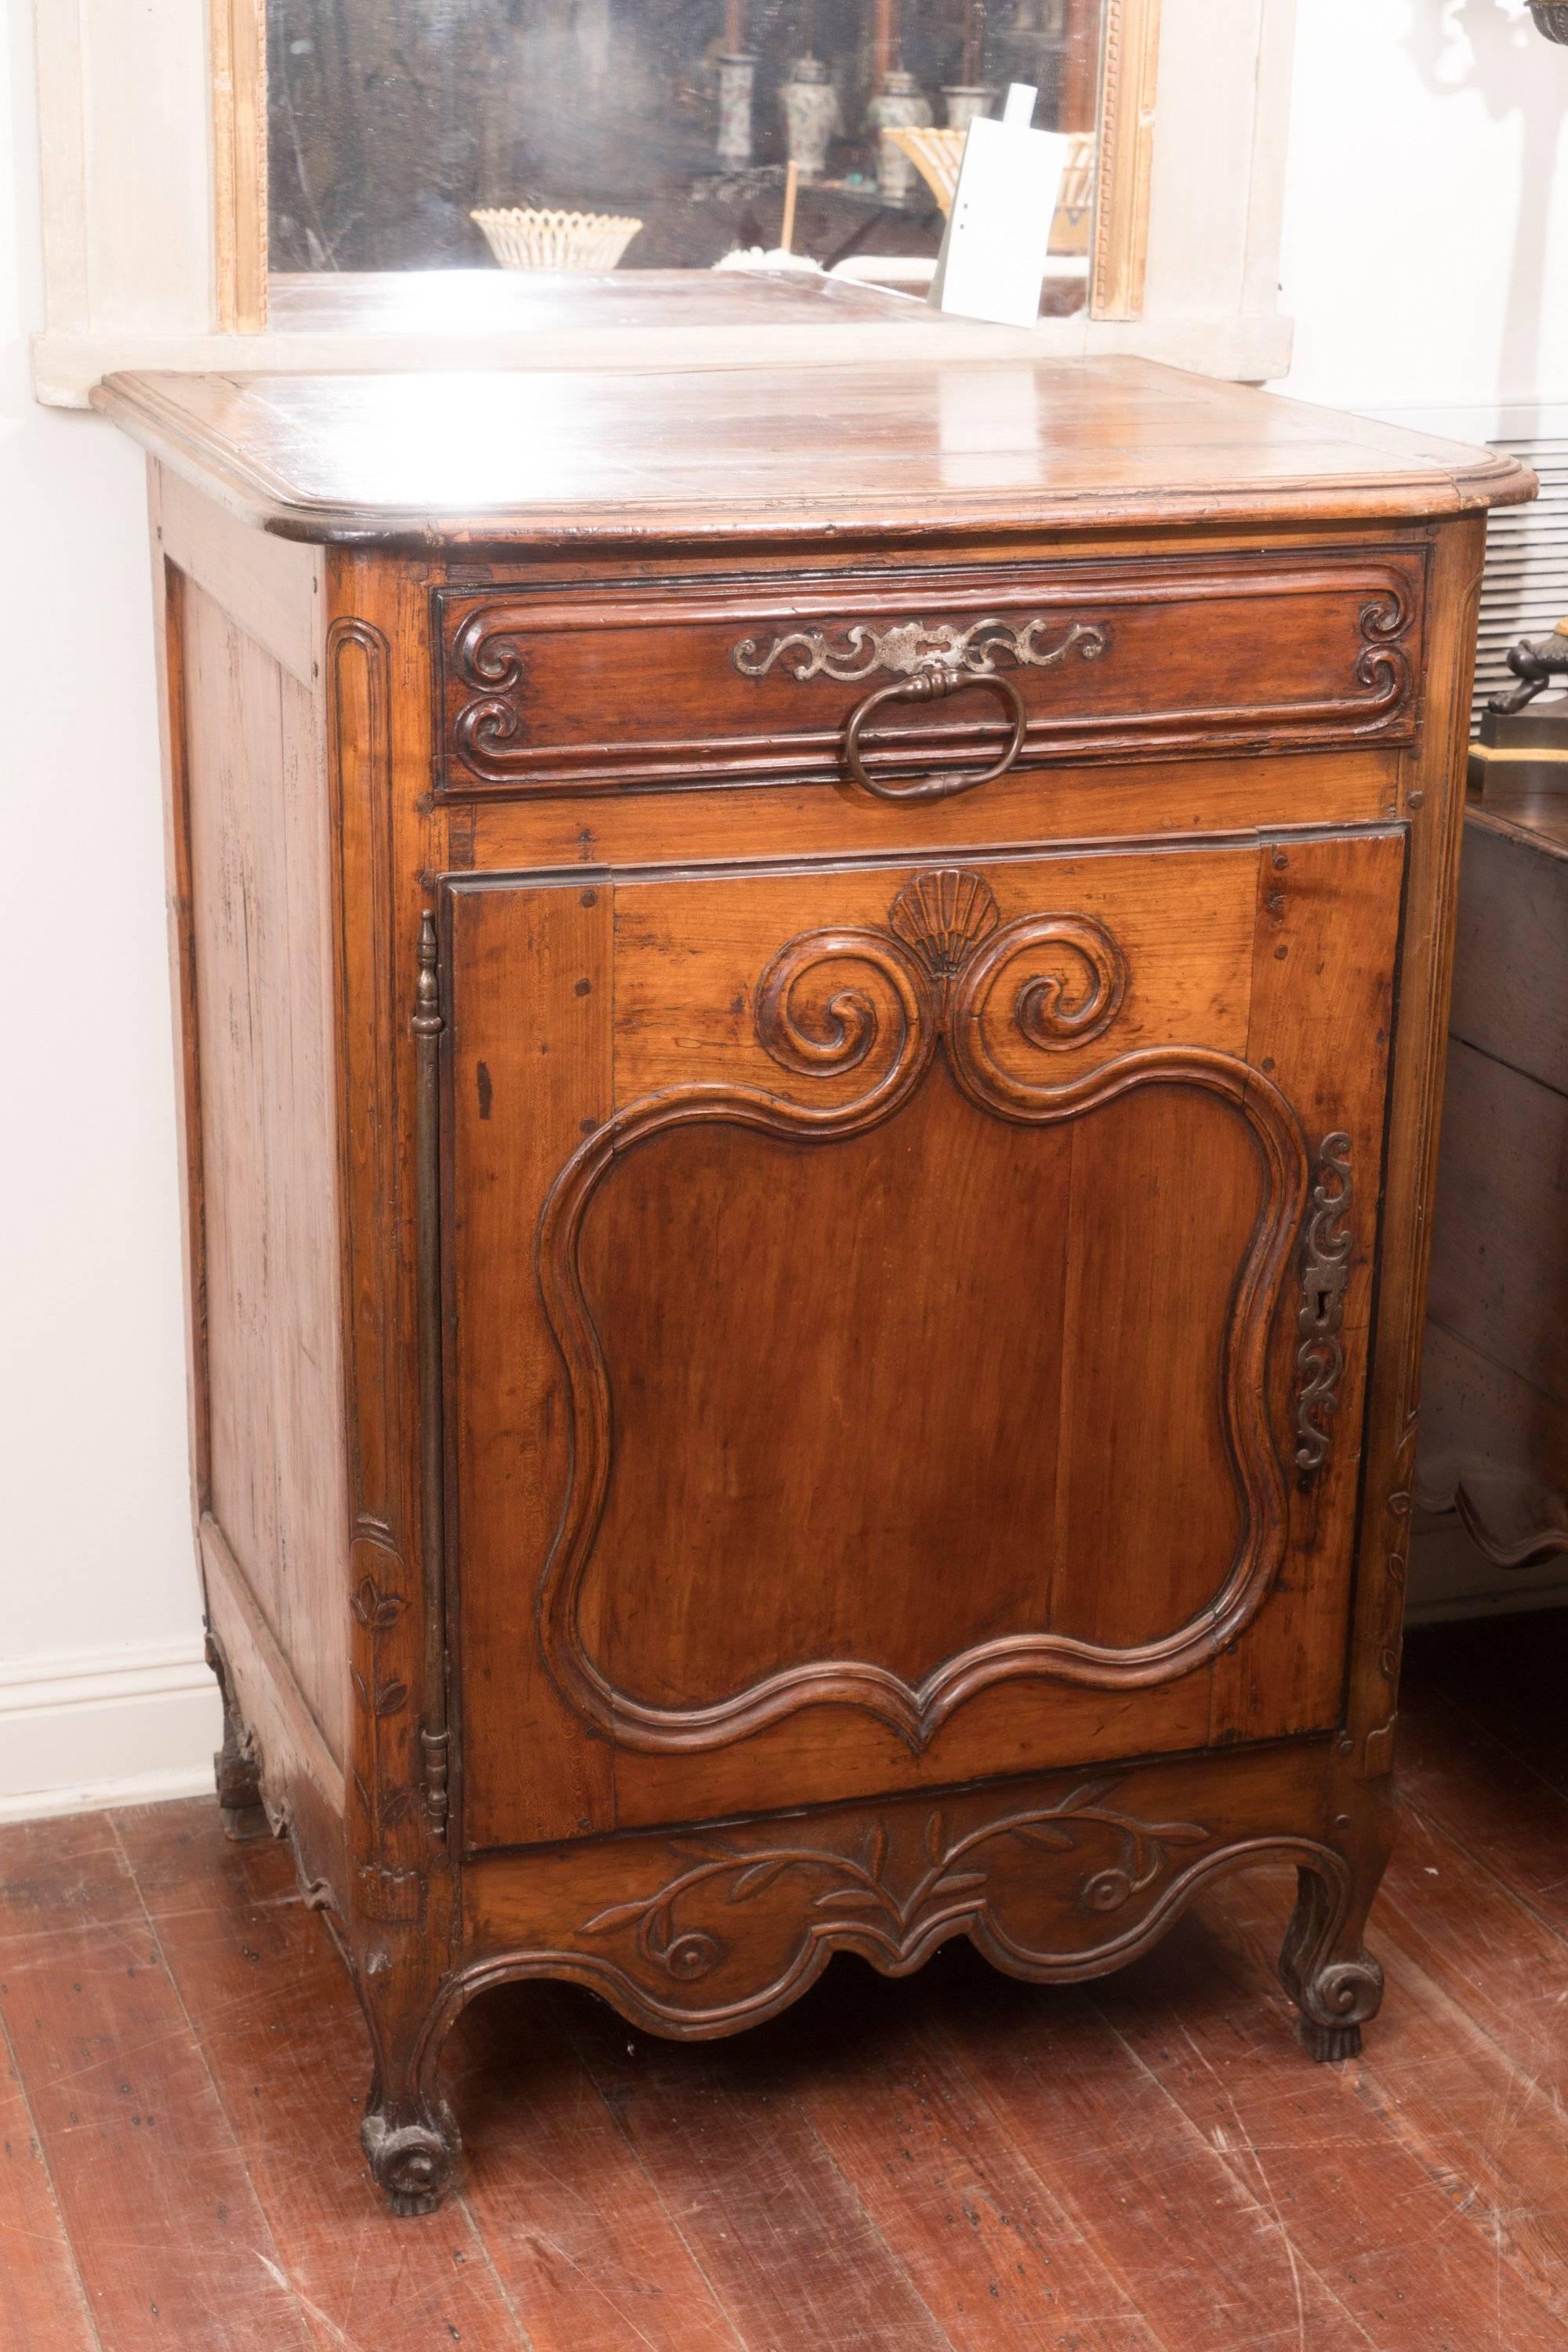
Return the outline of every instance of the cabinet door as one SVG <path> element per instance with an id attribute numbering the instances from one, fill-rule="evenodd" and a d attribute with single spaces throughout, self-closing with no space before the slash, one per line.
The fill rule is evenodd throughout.
<path id="1" fill-rule="evenodd" d="M 449 1369 L 463 1797 L 470 1844 L 503 1844 L 1319 1727 L 1335 1717 L 1346 1633 L 1403 835 L 1393 831 L 1217 847 L 456 884 L 447 894 Z"/>

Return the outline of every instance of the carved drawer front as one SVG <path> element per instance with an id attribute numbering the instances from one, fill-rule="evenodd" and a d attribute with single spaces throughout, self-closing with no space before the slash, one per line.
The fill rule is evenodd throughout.
<path id="1" fill-rule="evenodd" d="M 974 787 L 1008 766 L 1113 750 L 1123 758 L 1194 748 L 1235 750 L 1410 740 L 1415 725 L 1424 575 L 1420 551 L 1396 548 L 1373 555 L 1263 556 L 879 572 L 874 578 L 599 583 L 573 589 L 447 588 L 434 591 L 439 789 L 459 794 L 792 778 L 840 782 L 864 798 L 931 799 Z"/>
<path id="2" fill-rule="evenodd" d="M 449 1297 L 468 1838 L 480 1847 L 1208 1743 L 1218 1717 L 1265 1738 L 1331 1723 L 1341 1687 L 1404 835 L 1393 829 L 1279 845 L 638 878 L 456 884 L 447 895 Z"/>

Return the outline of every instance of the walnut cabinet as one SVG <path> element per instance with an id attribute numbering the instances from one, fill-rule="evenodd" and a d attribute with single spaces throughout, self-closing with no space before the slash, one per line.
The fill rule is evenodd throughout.
<path id="1" fill-rule="evenodd" d="M 418 378 L 112 379 L 97 398 L 152 449 L 187 1174 L 197 1538 L 228 1725 L 219 1789 L 233 1830 L 284 1829 L 360 1990 L 375 2053 L 364 2143 L 378 2180 L 405 2210 L 438 2196 L 458 2146 L 437 2063 L 461 2005 L 504 1978 L 569 1977 L 659 2033 L 721 2035 L 778 2011 L 843 1949 L 897 1977 L 962 1932 L 1006 1970 L 1047 1981 L 1100 1973 L 1147 1948 L 1215 1872 L 1283 1857 L 1301 1874 L 1282 1969 L 1314 2056 L 1350 2053 L 1382 1988 L 1362 1933 L 1389 1844 L 1400 1615 L 1482 508 L 1530 490 L 1510 463 L 1131 362 L 953 364 L 897 371 Z"/>

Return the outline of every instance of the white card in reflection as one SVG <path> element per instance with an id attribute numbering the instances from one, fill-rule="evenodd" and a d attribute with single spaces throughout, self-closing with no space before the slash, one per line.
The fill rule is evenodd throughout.
<path id="1" fill-rule="evenodd" d="M 1071 144 L 1068 134 L 1036 131 L 1027 126 L 1037 93 L 1025 84 L 1011 87 L 1003 120 L 979 118 L 971 123 L 930 302 L 947 314 L 1026 327 L 1037 323 L 1052 225 Z"/>

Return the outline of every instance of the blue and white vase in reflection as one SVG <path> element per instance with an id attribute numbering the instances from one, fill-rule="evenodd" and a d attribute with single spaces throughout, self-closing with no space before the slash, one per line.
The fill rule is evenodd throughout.
<path id="1" fill-rule="evenodd" d="M 929 127 L 932 121 L 932 110 L 913 75 L 900 67 L 888 70 L 881 88 L 867 106 L 867 121 L 878 133 L 878 190 L 885 204 L 907 205 L 920 184 L 920 173 L 914 163 L 889 134 L 899 129 Z"/>
<path id="2" fill-rule="evenodd" d="M 966 131 L 971 121 L 992 114 L 997 93 L 994 87 L 976 85 L 944 86 L 942 92 L 947 128 Z"/>
<path id="3" fill-rule="evenodd" d="M 826 163 L 829 142 L 839 124 L 838 97 L 825 62 L 811 55 L 795 60 L 778 94 L 785 121 L 788 159 L 795 164 L 801 180 L 819 178 Z"/>
<path id="4" fill-rule="evenodd" d="M 719 114 L 716 152 L 722 163 L 737 165 L 750 164 L 753 154 L 753 96 L 758 58 L 754 53 L 721 54 L 718 58 L 719 89 Z"/>

